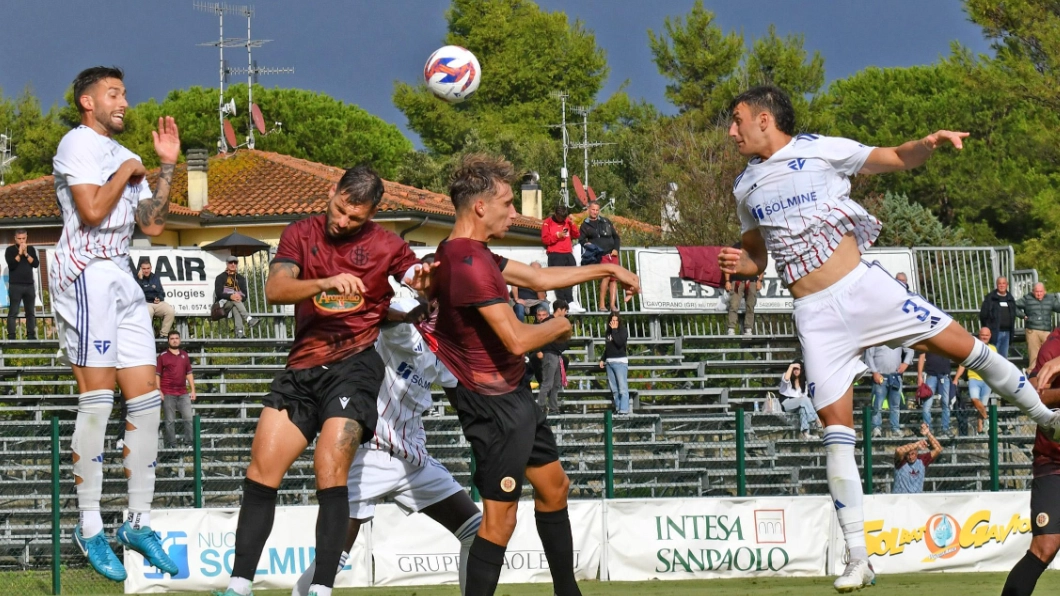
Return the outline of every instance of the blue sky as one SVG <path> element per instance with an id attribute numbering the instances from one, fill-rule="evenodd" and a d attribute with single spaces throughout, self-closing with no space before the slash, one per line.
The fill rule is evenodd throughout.
<path id="1" fill-rule="evenodd" d="M 131 102 L 163 97 L 170 89 L 217 85 L 217 50 L 195 45 L 218 38 L 217 17 L 193 9 L 192 0 L 7 0 L 0 8 L 0 90 L 10 98 L 29 85 L 46 106 L 62 101 L 63 92 L 80 69 L 97 64 L 117 64 L 125 69 Z M 266 0 L 254 2 L 253 38 L 274 40 L 253 53 L 260 66 L 293 67 L 296 73 L 261 77 L 262 85 L 311 89 L 353 103 L 407 131 L 403 116 L 390 102 L 394 80 L 418 82 L 424 61 L 444 41 L 446 0 Z M 955 40 L 977 52 L 990 51 L 979 27 L 969 22 L 959 0 L 898 0 L 876 1 L 824 0 L 707 0 L 705 5 L 716 14 L 723 29 L 743 32 L 747 40 L 764 35 L 771 22 L 781 35 L 804 34 L 806 48 L 823 53 L 828 81 L 843 78 L 867 66 L 903 66 L 932 63 L 947 53 Z M 646 30 L 662 31 L 665 17 L 686 15 L 694 0 L 538 0 L 543 9 L 561 11 L 584 22 L 607 53 L 611 71 L 603 98 L 628 79 L 628 93 L 672 113 L 663 93 L 666 82 L 652 64 Z M 226 36 L 246 36 L 246 18 L 230 16 L 225 21 Z M 245 49 L 225 51 L 233 67 L 246 65 Z"/>

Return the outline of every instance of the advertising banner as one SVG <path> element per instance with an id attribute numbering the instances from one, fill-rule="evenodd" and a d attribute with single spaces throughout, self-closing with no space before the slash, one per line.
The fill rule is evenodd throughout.
<path id="1" fill-rule="evenodd" d="M 1029 492 L 1005 492 L 1001 493 L 950 493 L 906 495 L 880 495 L 866 496 L 864 501 L 866 541 L 871 563 L 878 574 L 930 571 L 982 571 L 1007 572 L 1022 558 L 1030 544 L 1032 524 L 1029 507 Z M 841 557 L 833 557 L 833 573 L 841 573 L 843 565 Z M 837 531 L 835 552 L 842 553 L 842 536 Z"/>
<path id="2" fill-rule="evenodd" d="M 680 278 L 681 258 L 675 248 L 636 249 L 636 261 L 642 287 L 641 308 L 642 312 L 682 312 L 695 313 L 726 312 L 728 307 L 723 288 L 713 288 Z M 762 288 L 758 294 L 756 312 L 790 312 L 793 307 L 793 299 L 775 270 L 775 261 L 769 257 Z M 916 277 L 913 273 L 913 259 L 910 249 L 870 249 L 863 257 L 866 262 L 878 261 L 890 274 L 906 272 L 914 291 Z"/>
<path id="3" fill-rule="evenodd" d="M 153 248 L 149 249 L 130 249 L 134 270 L 138 272 L 141 262 L 149 262 L 152 267 L 152 272 L 158 275 L 166 294 L 165 301 L 174 307 L 177 316 L 208 316 L 213 302 L 214 284 L 216 277 L 225 270 L 225 262 L 216 255 L 196 248 L 183 249 L 175 248 Z"/>
<path id="4" fill-rule="evenodd" d="M 223 590 L 227 587 L 233 565 L 238 509 L 154 509 L 151 518 L 151 527 L 161 535 L 162 546 L 178 566 L 178 573 L 172 577 L 145 563 L 144 557 L 132 551 L 125 551 L 124 563 L 128 573 L 125 588 L 125 593 L 151 593 L 173 591 L 203 592 L 213 590 Z M 273 528 L 257 568 L 254 583 L 254 589 L 290 589 L 315 558 L 315 532 L 317 506 L 277 507 Z M 366 546 L 370 541 L 370 527 L 364 526 L 345 568 L 336 577 L 336 587 L 362 587 L 371 585 L 371 560 Z"/>
<path id="5" fill-rule="evenodd" d="M 606 503 L 607 549 L 607 571 L 609 580 L 627 581 L 784 576 L 814 576 L 824 574 L 833 508 L 828 497 L 809 497 L 789 498 L 777 497 L 750 499 L 681 499 L 613 500 Z"/>
<path id="6" fill-rule="evenodd" d="M 422 514 L 406 515 L 396 506 L 387 504 L 377 507 L 373 524 L 372 553 L 375 565 L 375 585 L 386 586 L 458 583 L 458 561 L 460 544 L 455 537 L 442 526 Z M 523 500 L 518 505 L 516 530 L 507 548 L 500 583 L 552 582 L 550 570 L 537 533 L 532 501 Z M 580 580 L 597 579 L 602 551 L 602 503 L 598 501 L 570 501 L 569 508 L 574 544 L 575 576 Z"/>

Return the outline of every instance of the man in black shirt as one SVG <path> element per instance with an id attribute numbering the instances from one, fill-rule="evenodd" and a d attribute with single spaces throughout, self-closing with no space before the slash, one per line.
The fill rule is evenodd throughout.
<path id="1" fill-rule="evenodd" d="M 930 411 L 936 396 L 940 398 L 942 411 L 941 433 L 956 436 L 951 427 L 950 398 L 949 390 L 952 380 L 952 363 L 947 357 L 929 353 L 921 353 L 918 358 L 917 373 L 917 385 L 925 384 L 932 390 L 932 396 L 922 400 L 922 419 L 929 429 L 932 427 L 932 417 Z"/>
<path id="2" fill-rule="evenodd" d="M 558 340 L 541 347 L 537 355 L 541 360 L 542 375 L 538 399 L 538 405 L 545 410 L 546 414 L 559 412 L 558 394 L 562 386 L 563 368 L 562 354 L 569 347 L 566 340 Z M 553 315 L 545 321 L 555 318 L 566 317 L 568 310 L 568 303 L 562 300 L 556 300 L 553 304 Z"/>
<path id="3" fill-rule="evenodd" d="M 729 293 L 728 308 L 728 322 L 727 335 L 736 335 L 736 328 L 738 321 L 738 311 L 741 300 L 745 303 L 745 314 L 743 331 L 744 335 L 752 335 L 754 328 L 754 314 L 757 301 L 757 294 L 762 288 L 762 281 L 765 275 L 764 270 L 758 276 L 746 276 L 734 274 L 724 274 L 724 289 Z M 742 243 L 738 242 L 732 247 L 740 248 Z"/>
<path id="4" fill-rule="evenodd" d="M 16 321 L 18 317 L 20 302 L 25 311 L 27 326 L 26 339 L 36 339 L 35 314 L 35 291 L 33 270 L 39 267 L 38 255 L 34 247 L 28 245 L 28 232 L 24 229 L 17 229 L 14 236 L 15 244 L 8 246 L 5 252 L 5 257 L 9 272 L 9 310 L 7 320 L 7 330 L 8 340 L 16 339 Z"/>
<path id="5" fill-rule="evenodd" d="M 595 200 L 588 205 L 588 216 L 580 226 L 579 242 L 584 248 L 586 244 L 592 244 L 599 248 L 602 254 L 600 264 L 619 264 L 620 236 L 610 220 L 600 215 L 600 205 Z M 618 282 L 613 278 L 604 278 L 600 283 L 600 291 L 598 301 L 598 311 L 609 312 L 617 311 Z M 605 306 L 609 296 L 610 311 Z"/>
<path id="6" fill-rule="evenodd" d="M 159 276 L 153 272 L 149 261 L 145 260 L 140 264 L 136 279 L 144 293 L 149 312 L 152 318 L 162 318 L 160 337 L 167 338 L 174 322 L 175 316 L 175 308 L 165 301 L 166 294 Z"/>
<path id="7" fill-rule="evenodd" d="M 1006 277 L 999 277 L 996 281 L 996 288 L 984 297 L 979 317 L 981 326 L 989 328 L 991 332 L 992 343 L 996 346 L 998 354 L 1007 359 L 1009 347 L 1015 324 L 1015 311 L 1016 303 L 1015 299 L 1008 290 L 1008 282 Z"/>

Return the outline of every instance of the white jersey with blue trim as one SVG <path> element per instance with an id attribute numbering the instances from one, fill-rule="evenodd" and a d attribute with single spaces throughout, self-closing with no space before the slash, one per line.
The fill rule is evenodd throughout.
<path id="1" fill-rule="evenodd" d="M 426 438 L 421 416 L 432 406 L 431 386 L 434 382 L 448 388 L 456 387 L 458 381 L 429 347 L 417 329 L 411 323 L 382 327 L 375 347 L 385 365 L 385 377 L 377 399 L 378 417 L 374 438 L 367 443 L 367 448 L 387 452 L 418 466 L 426 465 L 429 460 L 426 447 Z"/>
<path id="2" fill-rule="evenodd" d="M 848 139 L 800 133 L 767 160 L 755 157 L 735 180 L 734 191 L 742 232 L 759 228 L 781 278 L 789 285 L 824 264 L 834 251 L 845 234 L 852 232 L 862 252 L 878 238 L 881 223 L 850 197 L 850 177 L 862 168 L 873 148 Z"/>
<path id="3" fill-rule="evenodd" d="M 141 159 L 111 138 L 100 134 L 87 126 L 81 125 L 64 135 L 53 160 L 54 185 L 63 223 L 63 230 L 55 249 L 56 267 L 49 267 L 49 278 L 51 290 L 60 292 L 69 287 L 93 258 L 110 259 L 122 269 L 132 274 L 129 264 L 128 247 L 135 228 L 135 210 L 138 203 L 153 196 L 146 179 L 126 186 L 114 208 L 98 226 L 89 226 L 83 223 L 72 197 L 71 187 L 82 184 L 103 186 L 127 159 Z"/>

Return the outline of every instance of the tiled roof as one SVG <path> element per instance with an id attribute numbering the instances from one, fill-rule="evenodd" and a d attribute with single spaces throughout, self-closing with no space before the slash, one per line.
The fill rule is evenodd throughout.
<path id="1" fill-rule="evenodd" d="M 255 150 L 243 150 L 229 154 L 210 157 L 208 167 L 209 202 L 200 213 L 187 208 L 187 168 L 185 163 L 178 164 L 173 177 L 170 212 L 175 215 L 192 217 L 201 216 L 213 218 L 268 216 L 297 216 L 323 212 L 330 187 L 340 179 L 345 170 L 275 153 Z M 59 211 L 55 199 L 53 175 L 0 188 L 0 219 L 15 218 L 59 218 Z M 385 212 L 413 212 L 449 216 L 455 216 L 455 210 L 447 196 L 384 180 L 384 196 L 379 210 Z M 541 229 L 541 220 L 520 215 L 515 222 L 516 227 L 531 230 Z M 622 217 L 610 217 L 620 227 L 634 227 L 648 231 L 656 227 Z M 153 188 L 159 172 L 155 169 L 149 172 L 148 178 Z"/>

